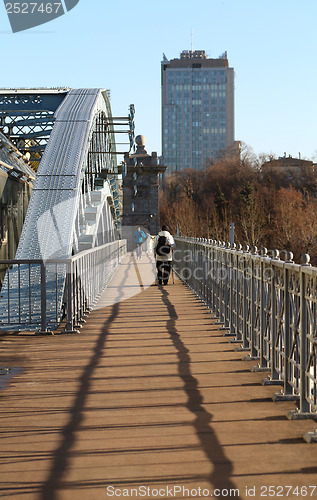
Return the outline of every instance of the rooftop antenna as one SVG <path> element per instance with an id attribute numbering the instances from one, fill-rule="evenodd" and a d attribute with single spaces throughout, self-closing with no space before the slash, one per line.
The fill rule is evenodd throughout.
<path id="1" fill-rule="evenodd" d="M 193 54 L 193 27 L 191 30 L 191 51 Z"/>

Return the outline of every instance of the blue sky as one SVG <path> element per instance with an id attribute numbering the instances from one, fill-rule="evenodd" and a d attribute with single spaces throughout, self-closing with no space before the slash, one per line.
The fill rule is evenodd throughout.
<path id="1" fill-rule="evenodd" d="M 169 59 L 179 56 L 181 50 L 190 49 L 192 29 L 194 49 L 205 50 L 210 57 L 217 57 L 227 49 L 230 66 L 235 68 L 235 137 L 250 146 L 256 154 L 263 153 L 281 155 L 285 152 L 296 157 L 300 151 L 303 157 L 317 159 L 316 121 L 317 117 L 317 85 L 316 42 L 317 0 L 205 0 L 187 1 L 169 0 L 132 2 L 125 0 L 80 0 L 78 5 L 65 15 L 49 23 L 24 32 L 13 34 L 3 4 L 0 4 L 0 28 L 1 60 L 0 87 L 69 86 L 73 88 L 98 87 L 111 89 L 112 109 L 114 116 L 126 115 L 130 102 L 136 106 L 136 133 L 146 135 L 148 151 L 161 151 L 161 98 L 160 63 L 164 52 Z"/>

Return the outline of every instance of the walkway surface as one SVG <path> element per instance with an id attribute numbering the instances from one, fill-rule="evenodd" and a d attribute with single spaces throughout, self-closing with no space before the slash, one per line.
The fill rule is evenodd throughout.
<path id="1" fill-rule="evenodd" d="M 108 498 L 190 498 L 209 497 L 246 499 L 267 497 L 300 498 L 317 498 L 317 445 L 304 443 L 303 433 L 313 430 L 317 424 L 311 421 L 289 421 L 285 415 L 296 406 L 293 402 L 272 402 L 272 396 L 279 388 L 260 384 L 265 374 L 250 372 L 254 362 L 245 361 L 193 293 L 177 280 L 166 287 L 153 285 L 153 262 L 145 255 L 141 261 L 126 260 L 78 335 L 34 336 L 30 335 L 0 336 L 1 366 L 23 369 L 12 376 L 9 385 L 1 390 L 0 409 L 1 426 L 0 455 L 0 497 L 27 500 L 100 500 Z"/>

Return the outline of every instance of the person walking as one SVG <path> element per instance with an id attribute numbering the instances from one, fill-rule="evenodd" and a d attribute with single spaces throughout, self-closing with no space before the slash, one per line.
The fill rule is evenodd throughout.
<path id="1" fill-rule="evenodd" d="M 142 246 L 143 242 L 146 238 L 146 234 L 142 231 L 140 227 L 138 227 L 133 236 L 136 244 L 136 249 L 137 259 L 140 260 L 142 256 Z"/>
<path id="2" fill-rule="evenodd" d="M 153 246 L 155 254 L 158 283 L 161 285 L 167 285 L 170 275 L 173 257 L 173 251 L 175 247 L 174 237 L 170 234 L 166 226 L 164 224 L 161 230 L 155 238 Z"/>

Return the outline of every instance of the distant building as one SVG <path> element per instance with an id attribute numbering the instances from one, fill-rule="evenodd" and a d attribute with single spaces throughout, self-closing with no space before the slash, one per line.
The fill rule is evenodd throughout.
<path id="1" fill-rule="evenodd" d="M 35 174 L 23 159 L 21 154 L 13 144 L 9 141 L 5 135 L 0 132 L 0 259 L 14 259 L 30 198 Z M 5 274 L 5 266 L 0 266 L 0 288 Z"/>
<path id="2" fill-rule="evenodd" d="M 302 158 L 295 158 L 290 155 L 288 157 L 285 153 L 284 157 L 280 157 L 277 159 L 273 158 L 266 162 L 262 166 L 262 172 L 266 174 L 272 173 L 273 174 L 282 174 L 284 178 L 290 182 L 296 181 L 300 181 L 302 177 L 306 177 L 307 175 L 311 175 L 316 173 L 315 168 L 316 167 L 313 161 L 301 159 Z"/>
<path id="3" fill-rule="evenodd" d="M 169 171 L 191 168 L 199 170 L 205 167 L 209 159 L 216 159 L 224 157 L 228 149 L 232 148 L 234 141 L 234 69 L 230 68 L 226 52 L 217 59 L 211 59 L 206 56 L 205 51 L 183 51 L 178 59 L 168 60 L 164 54 L 161 65 L 162 87 L 162 149 L 163 163 L 167 166 Z"/>

